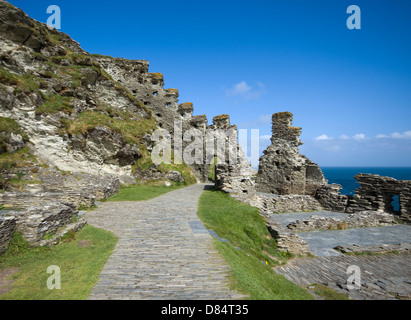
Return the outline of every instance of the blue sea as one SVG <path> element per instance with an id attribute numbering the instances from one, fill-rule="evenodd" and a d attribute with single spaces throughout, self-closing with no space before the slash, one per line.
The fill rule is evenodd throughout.
<path id="1" fill-rule="evenodd" d="M 341 194 L 352 195 L 354 194 L 359 185 L 354 178 L 354 176 L 360 173 L 377 174 L 381 176 L 385 176 L 392 177 L 398 180 L 411 180 L 411 167 L 321 167 L 324 174 L 329 183 L 334 183 L 342 185 L 343 189 L 341 190 Z"/>

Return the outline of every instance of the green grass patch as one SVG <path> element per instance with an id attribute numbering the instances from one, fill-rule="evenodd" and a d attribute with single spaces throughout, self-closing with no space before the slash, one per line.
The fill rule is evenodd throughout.
<path id="1" fill-rule="evenodd" d="M 294 300 L 304 300 L 313 298 L 304 288 L 300 287 L 289 281 L 284 277 L 275 273 L 273 267 L 285 262 L 291 255 L 277 251 L 276 243 L 267 230 L 264 219 L 260 215 L 258 209 L 231 199 L 228 194 L 210 189 L 204 192 L 200 198 L 198 215 L 206 227 L 215 231 L 220 237 L 228 240 L 231 244 L 216 242 L 217 247 L 232 269 L 232 287 L 250 296 L 251 299 L 260 300 L 275 300 L 279 299 Z"/>
<path id="2" fill-rule="evenodd" d="M 54 114 L 60 112 L 62 112 L 70 114 L 74 111 L 74 109 L 70 104 L 70 97 L 61 96 L 56 94 L 52 94 L 54 95 L 47 96 L 45 97 L 46 101 L 46 102 L 37 108 L 36 109 L 36 114 L 46 115 L 49 114 Z"/>
<path id="3" fill-rule="evenodd" d="M 0 118 L 0 132 L 2 132 L 18 134 L 22 135 L 25 140 L 28 141 L 28 137 L 27 136 L 20 127 L 20 125 L 14 120 L 9 118 L 1 117 Z"/>
<path id="4" fill-rule="evenodd" d="M 14 73 L 9 72 L 8 70 L 2 67 L 0 67 L 0 82 L 4 84 L 15 86 L 17 91 L 31 92 L 35 91 L 39 89 L 39 81 L 34 75 L 27 73 L 23 75 L 19 75 Z"/>
<path id="5" fill-rule="evenodd" d="M 121 134 L 125 142 L 131 144 L 135 143 L 139 144 L 146 133 L 150 133 L 157 128 L 153 119 L 149 119 L 133 120 L 132 115 L 127 112 L 116 111 L 116 118 L 100 112 L 91 111 L 87 111 L 78 115 L 80 116 L 68 126 L 68 134 L 75 134 L 79 133 L 86 134 L 98 126 L 107 128 L 114 132 Z"/>
<path id="6" fill-rule="evenodd" d="M 196 178 L 194 174 L 188 165 L 184 163 L 182 164 L 165 164 L 163 163 L 158 166 L 159 170 L 164 173 L 168 173 L 170 171 L 175 171 L 180 172 L 186 184 L 189 185 L 195 184 L 197 182 Z"/>
<path id="7" fill-rule="evenodd" d="M 8 251 L 0 259 L 0 269 L 13 268 L 18 268 L 18 272 L 11 277 L 15 281 L 12 285 L 12 290 L 0 296 L 0 300 L 82 300 L 86 299 L 97 281 L 101 271 L 117 242 L 118 238 L 112 233 L 87 225 L 76 234 L 70 234 L 57 246 L 49 248 L 30 248 L 20 235 L 16 234 Z M 47 285 L 47 280 L 51 275 L 46 272 L 50 265 L 59 266 L 61 271 L 61 290 L 48 290 Z M 93 245 L 87 246 L 78 246 L 81 240 Z"/>
<path id="8" fill-rule="evenodd" d="M 25 142 L 28 142 L 29 140 L 28 136 L 24 133 L 20 126 L 15 120 L 8 118 L 4 117 L 0 117 L 0 133 L 5 132 L 3 133 L 9 134 L 13 133 L 14 134 L 20 134 Z M 5 139 L 4 141 L 4 135 L 0 135 L 0 152 L 5 152 L 7 151 Z"/>
<path id="9" fill-rule="evenodd" d="M 124 186 L 120 187 L 120 192 L 106 200 L 107 201 L 115 202 L 120 201 L 139 201 L 152 199 L 159 196 L 169 192 L 175 190 L 185 187 L 184 183 L 172 183 L 172 185 L 167 187 L 163 182 L 155 182 L 128 186 Z"/>
<path id="10" fill-rule="evenodd" d="M 319 284 L 315 284 L 309 287 L 315 287 L 311 289 L 314 293 L 322 297 L 326 300 L 350 300 L 349 296 L 345 294 L 340 293 L 337 291 L 325 285 Z"/>
<path id="11" fill-rule="evenodd" d="M 208 176 L 211 181 L 215 181 L 215 167 L 219 162 L 219 161 L 218 157 L 214 157 L 214 158 L 210 164 L 208 171 Z"/>
<path id="12" fill-rule="evenodd" d="M 154 165 L 150 154 L 147 149 L 147 148 L 144 144 L 140 144 L 142 145 L 139 145 L 139 149 L 142 156 L 141 158 L 137 159 L 136 163 L 132 167 L 132 171 L 133 173 L 137 171 L 144 172 L 146 171 Z"/>
<path id="13" fill-rule="evenodd" d="M 8 153 L 8 152 L 0 154 L 0 170 L 5 171 L 9 171 L 13 168 L 23 168 L 31 165 L 34 161 L 35 164 L 37 161 L 36 157 L 29 152 L 29 148 L 25 147 L 13 153 Z"/>

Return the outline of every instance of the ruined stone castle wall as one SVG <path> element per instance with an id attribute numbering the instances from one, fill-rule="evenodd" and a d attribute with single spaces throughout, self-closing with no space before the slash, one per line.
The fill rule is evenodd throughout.
<path id="1" fill-rule="evenodd" d="M 149 63 L 144 60 L 130 60 L 118 58 L 102 57 L 96 57 L 97 61 L 114 80 L 120 83 L 130 90 L 134 96 L 144 103 L 145 106 L 152 111 L 154 117 L 157 121 L 159 127 L 168 131 L 173 141 L 173 150 L 176 150 L 174 138 L 175 134 L 182 136 L 191 129 L 195 129 L 201 132 L 203 143 L 203 154 L 201 163 L 188 164 L 193 170 L 198 179 L 208 182 L 208 174 L 209 164 L 214 159 L 206 158 L 206 143 L 211 141 L 212 137 L 224 141 L 225 155 L 224 159 L 218 159 L 225 163 L 229 163 L 228 154 L 234 150 L 237 155 L 237 162 L 247 162 L 246 158 L 240 150 L 237 139 L 237 127 L 230 124 L 230 120 L 229 116 L 224 114 L 214 117 L 212 125 L 208 125 L 208 121 L 206 115 L 193 115 L 194 107 L 192 102 L 178 103 L 179 91 L 176 89 L 164 89 L 164 78 L 161 73 L 149 73 Z M 180 148 L 184 150 L 191 142 L 183 140 Z M 235 137 L 235 142 L 231 141 L 226 137 L 227 132 Z M 219 146 L 215 142 L 215 153 L 217 156 Z M 212 131 L 208 137 L 206 133 Z"/>
<path id="2" fill-rule="evenodd" d="M 301 134 L 301 128 L 291 126 L 293 118 L 292 114 L 287 112 L 273 114 L 272 119 L 272 136 L 271 140 L 272 144 L 264 151 L 264 155 L 260 159 L 259 170 L 256 183 L 257 191 L 282 195 L 294 194 L 303 195 L 314 195 L 319 186 L 326 184 L 326 181 L 322 172 L 318 165 L 299 153 L 298 147 L 302 144 L 299 138 Z"/>
<path id="3" fill-rule="evenodd" d="M 393 178 L 370 174 L 359 174 L 355 177 L 360 185 L 354 196 L 340 195 L 341 186 L 333 184 L 321 186 L 318 190 L 315 197 L 325 209 L 333 211 L 351 213 L 366 211 L 375 211 L 393 213 L 398 214 L 400 218 L 406 222 L 411 222 L 411 181 L 397 180 Z M 392 204 L 394 195 L 398 197 L 400 207 L 398 212 L 394 212 Z"/>

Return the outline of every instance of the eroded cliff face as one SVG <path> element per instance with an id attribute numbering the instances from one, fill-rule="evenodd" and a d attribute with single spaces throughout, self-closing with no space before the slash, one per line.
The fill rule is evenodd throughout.
<path id="1" fill-rule="evenodd" d="M 300 154 L 298 146 L 303 145 L 299 138 L 301 134 L 301 128 L 292 126 L 293 115 L 288 112 L 273 113 L 272 122 L 272 136 L 271 140 L 272 144 L 264 151 L 264 155 L 260 159 L 259 170 L 256 182 L 257 191 L 282 195 L 292 194 L 301 195 L 309 195 L 314 196 L 318 187 L 327 183 L 319 166 L 311 161 L 306 157 Z"/>
<path id="2" fill-rule="evenodd" d="M 81 49 L 77 43 L 61 32 L 49 30 L 45 25 L 31 19 L 22 11 L 6 3 L 0 2 L 0 116 L 15 121 L 30 140 L 30 151 L 40 159 L 63 170 L 110 173 L 120 175 L 129 173 L 132 167 L 141 156 L 140 148 L 144 145 L 144 136 L 156 127 L 150 111 L 137 99 L 130 96 L 129 92 L 114 81 L 92 57 Z M 120 126 L 133 125 L 140 127 L 134 133 L 133 138 L 127 135 L 133 129 Z"/>
<path id="3" fill-rule="evenodd" d="M 0 1 L 0 116 L 5 122 L 12 121 L 18 126 L 13 132 L 3 132 L 3 151 L 8 152 L 24 151 L 27 156 L 33 155 L 42 163 L 67 171 L 119 176 L 123 182 L 129 182 L 136 178 L 143 179 L 160 178 L 176 170 L 190 183 L 200 180 L 208 180 L 209 161 L 204 150 L 203 163 L 194 163 L 189 167 L 184 163 L 180 165 L 154 165 L 150 156 L 153 148 L 152 133 L 159 128 L 166 129 L 173 137 L 177 122 L 182 133 L 192 129 L 200 130 L 205 145 L 207 138 L 206 132 L 212 130 L 224 140 L 226 147 L 236 149 L 239 161 L 248 163 L 236 142 L 231 144 L 218 129 L 233 129 L 237 136 L 237 128 L 229 124 L 229 117 L 217 117 L 211 126 L 204 115 L 193 116 L 193 103 L 178 103 L 179 93 L 177 89 L 165 89 L 163 74 L 149 72 L 149 63 L 144 60 L 130 60 L 90 54 L 81 49 L 80 45 L 65 34 L 55 30 L 51 30 L 45 25 L 30 18 L 21 10 L 4 1 Z M 192 141 L 183 141 L 181 148 L 185 148 Z"/>

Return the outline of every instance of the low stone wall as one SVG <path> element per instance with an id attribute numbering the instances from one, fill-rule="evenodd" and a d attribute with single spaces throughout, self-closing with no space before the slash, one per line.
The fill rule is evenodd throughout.
<path id="1" fill-rule="evenodd" d="M 295 212 L 318 211 L 323 209 L 319 202 L 314 198 L 310 196 L 302 195 L 288 195 L 282 196 L 265 194 L 257 193 L 258 200 L 253 204 L 256 206 L 265 214 L 278 213 Z"/>
<path id="2" fill-rule="evenodd" d="M 366 211 L 376 211 L 394 213 L 394 209 L 391 204 L 394 196 L 398 196 L 400 208 L 396 213 L 404 222 L 411 223 L 411 181 L 401 180 L 397 180 L 393 178 L 370 174 L 358 174 L 355 178 L 360 185 L 354 196 L 340 195 L 341 186 L 334 184 L 321 186 L 317 191 L 315 197 L 325 209 L 332 211 L 351 213 Z"/>
<path id="3" fill-rule="evenodd" d="M 14 217 L 6 216 L 0 216 L 0 255 L 4 253 L 6 251 L 11 240 L 16 227 L 16 220 Z"/>
<path id="4" fill-rule="evenodd" d="M 363 245 L 361 246 L 356 244 L 348 246 L 338 246 L 334 248 L 336 250 L 342 253 L 347 254 L 364 254 L 362 253 L 371 254 L 376 254 L 393 253 L 391 252 L 400 253 L 411 253 L 411 243 L 403 243 L 401 244 L 393 244 L 371 245 Z"/>
<path id="5" fill-rule="evenodd" d="M 309 218 L 302 220 L 298 220 L 287 225 L 287 228 L 295 232 L 321 231 L 332 230 L 340 230 L 356 228 L 371 227 L 386 226 L 396 224 L 394 216 L 388 213 L 374 212 L 360 212 L 362 213 L 348 214 L 346 219 L 333 218 L 328 217 L 312 216 Z"/>
<path id="6" fill-rule="evenodd" d="M 340 212 L 345 212 L 348 204 L 349 197 L 346 195 L 341 195 L 340 192 L 343 186 L 336 184 L 330 184 L 328 185 L 323 185 L 318 188 L 315 197 L 324 209 L 329 211 Z"/>
<path id="7" fill-rule="evenodd" d="M 298 255 L 306 255 L 310 253 L 309 247 L 306 241 L 302 239 L 297 235 L 288 229 L 272 218 L 268 218 L 266 221 L 266 225 L 270 233 L 277 243 L 277 249 L 282 252 L 286 252 Z"/>
<path id="8" fill-rule="evenodd" d="M 74 205 L 64 204 L 56 202 L 43 203 L 41 207 L 31 207 L 24 211 L 19 211 L 9 212 L 8 214 L 16 219 L 17 231 L 21 232 L 24 238 L 32 245 L 42 240 L 48 234 L 54 234 L 59 228 L 71 223 L 73 216 L 78 217 L 78 211 Z"/>
<path id="9" fill-rule="evenodd" d="M 42 240 L 33 244 L 36 247 L 46 246 L 48 247 L 52 246 L 57 245 L 66 234 L 71 231 L 76 232 L 77 232 L 81 229 L 87 224 L 86 220 L 82 219 L 80 219 L 80 220 L 74 223 L 72 223 L 66 226 L 65 229 L 59 232 L 51 238 L 49 239 Z"/>
<path id="10" fill-rule="evenodd" d="M 95 196 L 91 195 L 85 192 L 65 191 L 67 192 L 46 192 L 36 193 L 14 192 L 7 192 L 0 195 L 0 205 L 1 205 L 7 208 L 20 209 L 24 210 L 34 206 L 38 207 L 43 205 L 43 203 L 50 202 L 54 202 L 69 203 L 73 204 L 77 207 L 81 206 L 92 207 L 95 203 Z"/>

